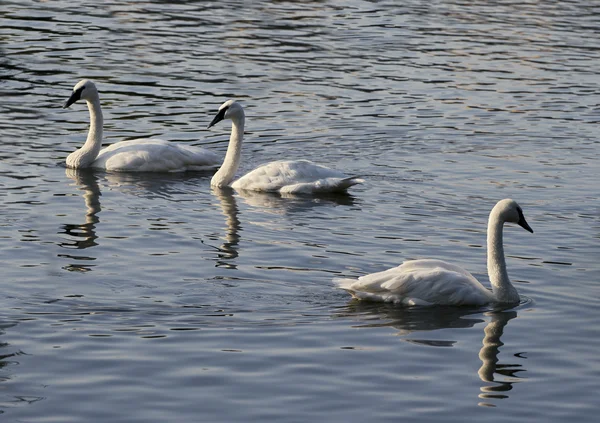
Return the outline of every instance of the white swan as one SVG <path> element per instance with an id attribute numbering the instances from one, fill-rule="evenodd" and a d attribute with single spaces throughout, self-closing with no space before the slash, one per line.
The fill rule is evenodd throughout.
<path id="1" fill-rule="evenodd" d="M 103 131 L 103 119 L 98 92 L 94 83 L 88 80 L 83 80 L 75 85 L 72 94 L 63 107 L 66 108 L 80 99 L 86 100 L 89 109 L 91 122 L 86 142 L 82 147 L 69 155 L 66 160 L 67 167 L 76 169 L 92 167 L 112 171 L 137 172 L 170 172 L 197 171 L 213 169 L 218 167 L 220 162 L 219 157 L 214 153 L 202 148 L 172 143 L 157 139 L 140 139 L 118 142 L 101 150 Z"/>
<path id="2" fill-rule="evenodd" d="M 487 237 L 487 265 L 492 291 L 488 290 L 473 276 L 461 267 L 439 260 L 425 259 L 408 261 L 397 267 L 384 271 L 363 276 L 357 279 L 333 279 L 339 287 L 349 292 L 354 298 L 397 303 L 407 305 L 482 305 L 490 303 L 518 303 L 520 298 L 517 291 L 510 282 L 506 268 L 502 238 L 503 224 L 507 222 L 516 223 L 528 231 L 534 233 L 526 221 L 520 206 L 514 200 L 505 199 L 498 202 L 492 210 L 489 217 Z"/>
<path id="3" fill-rule="evenodd" d="M 245 114 L 241 105 L 233 100 L 228 100 L 220 106 L 219 111 L 208 127 L 211 127 L 222 120 L 229 118 L 232 122 L 232 129 L 229 144 L 223 164 L 210 181 L 212 186 L 223 188 L 229 186 L 237 190 L 245 190 L 269 192 L 278 192 L 282 194 L 314 194 L 330 192 L 341 192 L 354 185 L 365 181 L 354 176 L 349 177 L 341 172 L 305 160 L 291 161 L 274 161 L 261 166 L 248 173 L 232 183 L 240 163 L 245 119 Z"/>

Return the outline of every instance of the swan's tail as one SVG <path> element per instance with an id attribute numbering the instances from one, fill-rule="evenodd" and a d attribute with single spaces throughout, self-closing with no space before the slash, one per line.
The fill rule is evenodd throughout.
<path id="1" fill-rule="evenodd" d="M 403 297 L 399 295 L 384 291 L 374 292 L 362 291 L 352 287 L 357 280 L 358 279 L 334 278 L 333 281 L 337 286 L 350 294 L 354 299 L 366 301 L 379 302 L 385 302 L 408 306 L 422 305 L 424 306 L 432 304 L 416 298 Z"/>
<path id="2" fill-rule="evenodd" d="M 356 176 L 351 176 L 353 177 L 339 178 L 331 177 L 309 182 L 303 182 L 285 186 L 281 188 L 279 192 L 282 194 L 315 194 L 338 193 L 343 193 L 350 187 L 364 182 L 364 180 Z"/>
<path id="3" fill-rule="evenodd" d="M 334 278 L 333 282 L 338 285 L 338 287 L 344 290 L 350 294 L 354 299 L 378 302 L 397 302 L 394 295 L 391 297 L 383 295 L 379 293 L 374 293 L 359 291 L 357 291 L 351 287 L 357 281 L 356 279 Z"/>
<path id="4" fill-rule="evenodd" d="M 365 182 L 366 181 L 358 176 L 352 176 L 340 180 L 339 185 L 342 189 L 346 189 L 352 186 L 357 184 L 361 184 Z"/>
<path id="5" fill-rule="evenodd" d="M 329 192 L 333 193 L 338 192 L 344 192 L 350 187 L 354 185 L 364 183 L 364 180 L 357 176 L 353 176 L 345 178 L 329 178 L 318 181 L 315 185 L 313 191 L 315 193 L 324 193 Z"/>
<path id="6" fill-rule="evenodd" d="M 344 290 L 350 294 L 353 296 L 351 297 L 358 298 L 356 297 L 356 293 L 351 287 L 351 286 L 355 281 L 356 283 L 356 279 L 340 278 L 334 278 L 333 281 L 338 287 L 339 288 Z"/>

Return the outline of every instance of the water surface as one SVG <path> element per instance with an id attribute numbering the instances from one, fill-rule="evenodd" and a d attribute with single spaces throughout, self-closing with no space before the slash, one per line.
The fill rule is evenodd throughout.
<path id="1" fill-rule="evenodd" d="M 0 252 L 2 259 L 0 310 L 0 413 L 4 420 L 17 422 L 311 421 L 501 421 L 532 422 L 595 421 L 600 376 L 598 331 L 600 210 L 598 206 L 599 40 L 600 8 L 589 2 L 413 2 L 230 2 L 118 2 L 90 3 L 7 1 L 0 11 L 0 138 Z M 293 198 L 210 189 L 210 174 L 126 175 L 64 169 L 64 158 L 83 143 L 90 118 L 83 103 L 61 109 L 77 80 L 90 77 L 99 87 L 105 120 L 105 144 L 147 135 L 205 147 L 224 155 L 230 124 L 205 129 L 223 101 L 236 97 L 246 108 L 247 122 L 241 172 L 278 158 L 305 158 L 362 176 L 368 181 L 345 196 Z M 488 212 L 499 199 L 516 198 L 535 234 L 507 224 L 504 237 L 509 272 L 524 301 L 516 307 L 405 309 L 383 304 L 357 303 L 333 286 L 332 277 L 355 277 L 393 267 L 408 259 L 435 257 L 461 264 L 486 284 L 485 234 Z"/>

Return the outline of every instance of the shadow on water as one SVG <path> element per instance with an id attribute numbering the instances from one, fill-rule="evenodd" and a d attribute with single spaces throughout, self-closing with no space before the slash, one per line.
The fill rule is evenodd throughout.
<path id="1" fill-rule="evenodd" d="M 456 307 L 400 307 L 388 304 L 361 302 L 353 302 L 347 306 L 346 311 L 339 313 L 337 317 L 357 317 L 364 321 L 354 327 L 361 328 L 392 327 L 398 330 L 404 341 L 415 344 L 433 347 L 453 347 L 458 341 L 406 337 L 410 334 L 445 329 L 470 328 L 487 320 L 480 317 L 483 309 Z M 501 363 L 498 357 L 501 347 L 505 344 L 500 340 L 509 321 L 517 317 L 517 311 L 503 308 L 494 308 L 483 312 L 483 316 L 491 319 L 484 328 L 484 335 L 481 348 L 478 355 L 482 363 L 477 373 L 481 381 L 488 383 L 480 388 L 479 398 L 486 400 L 508 399 L 507 391 L 512 390 L 514 384 L 525 380 L 518 374 L 527 370 L 519 363 Z M 494 407 L 495 405 L 489 402 L 479 402 L 480 406 Z M 526 358 L 516 353 L 514 357 L 520 360 Z"/>

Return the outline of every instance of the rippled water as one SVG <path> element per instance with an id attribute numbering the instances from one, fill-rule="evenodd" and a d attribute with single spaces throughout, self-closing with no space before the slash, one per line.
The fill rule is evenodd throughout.
<path id="1" fill-rule="evenodd" d="M 20 422 L 309 421 L 501 421 L 534 422 L 593 421 L 598 412 L 600 332 L 598 328 L 600 209 L 598 205 L 600 28 L 600 7 L 593 2 L 415 1 L 401 2 L 327 1 L 247 2 L 53 2 L 4 1 L 0 13 L 0 202 L 0 248 L 3 276 L 0 280 L 0 420 Z M 77 80 L 90 77 L 99 87 L 105 120 L 105 143 L 147 135 L 204 146 L 225 154 L 229 125 L 205 129 L 223 100 L 234 97 L 246 106 L 247 122 L 242 171 L 281 157 L 306 158 L 363 176 L 368 181 L 343 197 L 293 198 L 210 190 L 210 174 L 124 175 L 65 170 L 64 158 L 83 143 L 89 118 L 83 103 L 61 109 Z M 406 308 L 353 302 L 330 279 L 380 271 L 412 258 L 435 257 L 457 262 L 485 281 L 485 227 L 489 211 L 498 199 L 518 199 L 535 234 L 507 225 L 505 240 L 510 275 L 525 301 L 511 309 Z"/>

